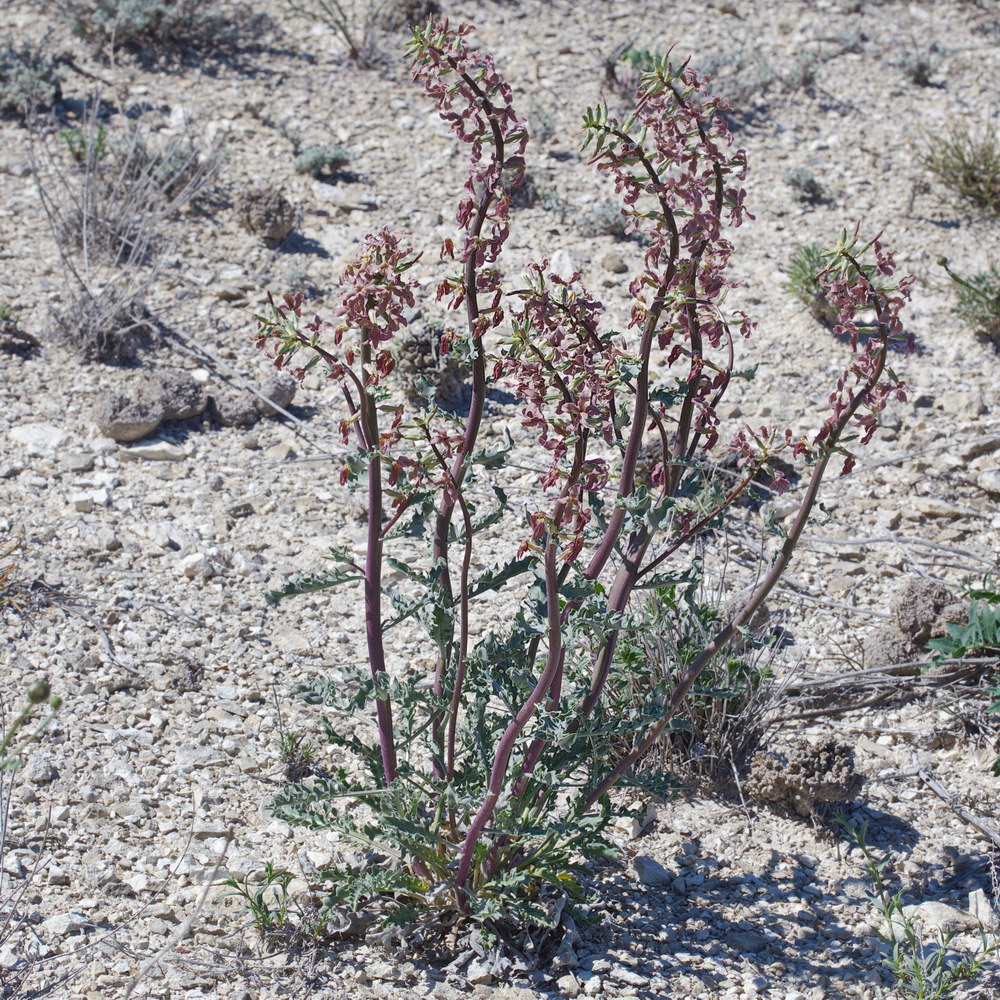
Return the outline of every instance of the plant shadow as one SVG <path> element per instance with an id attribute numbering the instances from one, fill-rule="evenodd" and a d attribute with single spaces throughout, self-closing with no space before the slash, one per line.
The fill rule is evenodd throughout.
<path id="1" fill-rule="evenodd" d="M 772 849 L 764 870 L 732 872 L 729 859 L 706 850 L 698 836 L 678 848 L 686 855 L 680 877 L 671 887 L 639 885 L 630 872 L 621 871 L 595 887 L 599 901 L 594 908 L 607 916 L 603 924 L 583 931 L 590 953 L 583 959 L 582 968 L 606 971 L 613 981 L 623 951 L 630 953 L 630 962 L 648 982 L 634 993 L 647 1000 L 694 995 L 700 990 L 717 997 L 733 986 L 727 979 L 740 960 L 754 970 L 753 985 L 759 991 L 809 989 L 819 981 L 844 982 L 864 974 L 882 974 L 882 953 L 842 919 L 846 904 L 858 905 L 867 900 L 869 885 L 852 861 L 844 860 L 841 875 L 825 877 L 803 859 Z M 869 842 L 878 850 L 908 850 L 919 840 L 916 828 L 892 815 L 862 806 L 850 807 L 852 822 L 868 821 Z M 820 823 L 842 842 L 845 838 L 833 822 Z M 622 981 L 637 985 L 626 973 Z"/>

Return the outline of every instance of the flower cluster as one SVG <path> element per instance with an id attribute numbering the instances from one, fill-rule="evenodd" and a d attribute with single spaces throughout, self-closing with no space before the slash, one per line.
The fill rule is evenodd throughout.
<path id="1" fill-rule="evenodd" d="M 861 431 L 859 443 L 863 447 L 871 441 L 878 424 L 878 417 L 891 397 L 905 403 L 909 389 L 886 364 L 888 348 L 892 345 L 909 354 L 915 347 L 913 335 L 904 329 L 899 314 L 909 298 L 914 276 L 904 276 L 893 286 L 877 279 L 891 278 L 895 271 L 894 255 L 883 247 L 880 234 L 865 245 L 859 245 L 857 228 L 849 238 L 845 232 L 836 248 L 830 251 L 831 265 L 818 276 L 829 299 L 838 310 L 838 322 L 834 332 L 847 336 L 855 355 L 847 369 L 840 375 L 829 397 L 830 411 L 810 444 L 805 438 L 795 438 L 791 430 L 785 430 L 783 444 L 773 429 L 762 427 L 755 433 L 747 428 L 738 432 L 728 447 L 738 455 L 741 469 L 765 464 L 768 457 L 788 448 L 796 458 L 804 455 L 813 461 L 829 441 L 840 438 L 841 424 L 853 422 Z M 862 345 L 858 323 L 859 313 L 866 310 L 874 310 L 878 333 Z M 841 474 L 848 474 L 856 465 L 856 456 L 838 445 L 845 458 Z M 862 257 L 871 249 L 875 264 L 862 263 Z M 783 486 L 780 476 L 774 485 Z"/>
<path id="2" fill-rule="evenodd" d="M 748 165 L 744 149 L 728 155 L 722 150 L 732 145 L 732 137 L 720 113 L 729 107 L 719 98 L 705 98 L 705 80 L 685 66 L 677 67 L 664 60 L 642 79 L 633 116 L 623 124 L 607 119 L 606 109 L 598 109 L 586 123 L 598 141 L 591 161 L 600 172 L 610 175 L 625 205 L 631 231 L 640 230 L 647 239 L 644 270 L 629 286 L 633 297 L 632 326 L 642 326 L 649 308 L 648 291 L 665 296 L 671 321 L 658 330 L 661 349 L 671 343 L 679 329 L 690 336 L 696 332 L 718 348 L 725 328 L 716 306 L 724 289 L 734 284 L 724 273 L 733 249 L 721 232 L 725 209 L 733 228 L 752 216 L 744 208 L 745 191 L 735 183 L 744 179 Z M 652 197 L 655 207 L 640 202 Z"/>
<path id="3" fill-rule="evenodd" d="M 548 259 L 529 266 L 525 287 L 516 293 L 523 305 L 512 317 L 512 331 L 495 360 L 493 379 L 505 382 L 522 402 L 522 425 L 538 434 L 538 443 L 550 453 L 551 462 L 540 483 L 546 489 L 561 488 L 555 514 L 537 510 L 531 515 L 532 541 L 536 544 L 546 532 L 565 534 L 564 558 L 574 558 L 583 544 L 583 532 L 591 516 L 582 494 L 603 489 L 609 472 L 604 459 L 587 459 L 587 439 L 595 433 L 610 445 L 615 439 L 615 397 L 620 388 L 619 369 L 628 356 L 607 336 L 597 332 L 602 305 L 574 286 L 580 275 L 565 279 L 548 271 Z"/>
<path id="4" fill-rule="evenodd" d="M 469 177 L 465 185 L 466 193 L 459 205 L 455 221 L 467 233 L 458 258 L 467 273 L 445 279 L 438 288 L 438 299 L 451 295 L 450 308 L 459 308 L 470 293 L 468 271 L 474 269 L 474 292 L 493 298 L 487 307 L 474 306 L 473 335 L 479 337 L 489 326 L 497 327 L 503 320 L 501 279 L 499 271 L 494 267 L 509 233 L 510 199 L 500 181 L 504 174 L 510 187 L 516 186 L 524 172 L 524 153 L 528 139 L 526 121 L 513 108 L 511 88 L 498 76 L 492 58 L 471 50 L 466 38 L 474 29 L 465 24 L 452 28 L 446 19 L 414 31 L 412 79 L 423 84 L 426 95 L 437 105 L 439 114 L 459 140 L 471 145 Z M 456 252 L 452 239 L 443 245 L 442 256 L 454 257 Z"/>
<path id="5" fill-rule="evenodd" d="M 905 331 L 899 314 L 910 297 L 914 276 L 903 276 L 894 287 L 875 283 L 874 278 L 890 278 L 895 272 L 894 254 L 883 247 L 880 233 L 864 246 L 858 246 L 857 229 L 851 237 L 844 236 L 835 251 L 834 263 L 820 278 L 830 301 L 838 310 L 838 322 L 834 332 L 848 336 L 852 348 L 856 353 L 851 365 L 842 373 L 829 397 L 830 413 L 814 439 L 814 446 L 820 446 L 830 438 L 844 415 L 851 409 L 851 419 L 861 430 L 860 444 L 864 446 L 870 442 L 877 427 L 878 417 L 891 397 L 905 403 L 907 396 L 907 387 L 886 364 L 890 343 L 899 346 L 905 354 L 913 351 L 915 344 L 913 334 Z M 879 336 L 874 336 L 859 350 L 858 312 L 866 309 L 875 310 Z M 874 253 L 874 267 L 861 265 L 860 258 L 870 249 Z M 847 452 L 843 470 L 846 475 L 854 466 L 856 457 Z"/>

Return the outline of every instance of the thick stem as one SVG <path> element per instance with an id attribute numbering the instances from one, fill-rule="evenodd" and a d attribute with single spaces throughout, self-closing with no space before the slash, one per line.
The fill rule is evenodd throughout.
<path id="1" fill-rule="evenodd" d="M 518 738 L 550 688 L 562 662 L 561 615 L 559 603 L 557 559 L 557 540 L 550 537 L 547 541 L 544 560 L 547 595 L 547 631 L 548 647 L 546 664 L 532 691 L 504 733 L 497 747 L 484 801 L 471 823 L 464 841 L 455 883 L 460 905 L 465 906 L 465 889 L 473 864 L 475 848 L 484 829 L 494 813 L 501 794 L 509 763 Z"/>
<path id="2" fill-rule="evenodd" d="M 376 687 L 376 712 L 383 769 L 387 788 L 395 780 L 397 769 L 391 702 L 388 694 L 384 691 L 388 677 L 386 668 L 381 607 L 381 593 L 383 550 L 381 523 L 383 510 L 381 457 L 377 450 L 379 439 L 377 413 L 367 393 L 359 402 L 370 457 L 368 463 L 368 516 L 364 592 L 366 636 L 371 674 Z M 371 363 L 371 350 L 367 343 L 363 343 L 361 351 L 363 369 Z"/>

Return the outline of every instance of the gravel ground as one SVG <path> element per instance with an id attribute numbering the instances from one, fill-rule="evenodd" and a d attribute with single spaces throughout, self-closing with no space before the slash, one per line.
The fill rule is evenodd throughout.
<path id="1" fill-rule="evenodd" d="M 0 902 L 22 886 L 23 927 L 0 945 L 2 996 L 126 997 L 202 998 L 483 996 L 501 1000 L 549 995 L 870 1000 L 894 995 L 858 855 L 823 819 L 737 795 L 702 789 L 649 807 L 646 823 L 617 827 L 621 865 L 594 874 L 595 908 L 606 918 L 575 947 L 578 963 L 504 985 L 478 966 L 449 969 L 387 956 L 354 939 L 331 949 L 264 946 L 219 881 L 257 871 L 265 860 L 302 872 L 292 892 L 306 893 L 309 872 L 337 858 L 336 836 L 290 828 L 262 808 L 284 779 L 276 732 L 319 729 L 315 711 L 287 697 L 291 685 L 363 660 L 363 625 L 355 595 L 338 590 L 267 609 L 261 594 L 294 570 L 314 569 L 330 545 L 364 546 L 356 504 L 337 484 L 340 415 L 334 388 L 310 377 L 286 415 L 223 427 L 224 406 L 249 408 L 266 375 L 249 338 L 267 290 L 304 289 L 320 313 L 333 301 L 336 277 L 363 235 L 386 224 L 409 230 L 427 251 L 420 272 L 423 319 L 438 317 L 432 295 L 466 159 L 406 74 L 403 28 L 374 35 L 384 57 L 372 70 L 353 65 L 332 32 L 270 0 L 253 0 L 230 16 L 246 26 L 235 46 L 159 63 L 120 52 L 111 62 L 25 1 L 4 4 L 0 29 L 64 55 L 63 125 L 78 123 L 96 86 L 113 109 L 112 130 L 138 119 L 158 141 L 190 135 L 226 150 L 212 193 L 159 227 L 167 250 L 146 300 L 169 334 L 132 369 L 82 361 L 61 338 L 71 288 L 36 187 L 34 164 L 52 192 L 54 136 L 37 142 L 17 119 L 0 120 L 0 298 L 40 347 L 15 339 L 0 349 L 0 529 L 23 540 L 1 612 L 0 695 L 15 710 L 32 678 L 45 674 L 64 706 L 17 776 L 0 882 Z M 997 350 L 962 327 L 938 256 L 966 275 L 1000 261 L 998 220 L 944 191 L 917 162 L 922 136 L 960 122 L 976 132 L 999 124 L 1000 6 L 980 2 L 522 2 L 444 3 L 451 20 L 471 22 L 538 132 L 527 162 L 541 200 L 515 212 L 505 271 L 512 278 L 543 251 L 601 295 L 613 325 L 626 323 L 628 278 L 641 250 L 595 224 L 594 209 L 611 197 L 578 152 L 579 111 L 602 99 L 619 108 L 625 100 L 606 78 L 604 61 L 622 44 L 675 53 L 713 71 L 751 165 L 747 203 L 757 220 L 735 233 L 734 272 L 746 277 L 728 301 L 760 322 L 743 358 L 761 365 L 756 382 L 734 387 L 722 412 L 731 430 L 765 420 L 807 430 L 816 425 L 849 350 L 782 289 L 783 267 L 795 246 L 832 239 L 860 218 L 919 280 L 906 319 L 921 349 L 896 368 L 915 388 L 910 403 L 896 406 L 854 473 L 826 485 L 832 521 L 814 526 L 771 608 L 788 641 L 776 662 L 780 676 L 843 677 L 871 665 L 871 636 L 893 616 L 892 594 L 915 578 L 935 577 L 957 588 L 994 567 L 1000 536 L 1000 418 Z M 1000 830 L 1000 802 L 982 690 L 904 680 L 888 703 L 807 719 L 791 697 L 769 744 L 778 752 L 835 737 L 853 747 L 864 786 L 850 809 L 878 851 L 894 850 L 905 903 L 945 903 L 964 912 L 997 894 L 996 847 L 915 774 L 919 767 L 988 827 Z M 136 393 L 154 370 L 184 370 L 216 400 L 215 411 L 164 424 L 134 444 L 104 436 L 94 416 L 115 392 Z M 241 197 L 255 185 L 279 189 L 295 212 L 291 235 L 271 244 L 239 225 Z M 763 552 L 751 525 L 738 520 L 708 563 L 734 590 L 754 580 Z M 540 455 L 511 405 L 495 405 L 491 433 L 509 428 L 517 443 L 506 482 L 514 498 L 530 496 Z M 340 143 L 353 155 L 347 171 L 320 181 L 293 168 L 303 148 Z M 431 662 L 417 632 L 401 630 L 389 645 L 392 664 L 420 669 Z M 804 202 L 787 177 L 803 167 L 823 186 L 822 199 Z M 1000 996 L 997 963 L 956 997 Z M 935 60 L 927 87 L 909 80 L 905 62 L 924 52 Z M 975 948 L 980 922 L 949 915 L 960 931 L 955 948 Z M 510 597 L 481 608 L 484 621 L 505 615 Z"/>

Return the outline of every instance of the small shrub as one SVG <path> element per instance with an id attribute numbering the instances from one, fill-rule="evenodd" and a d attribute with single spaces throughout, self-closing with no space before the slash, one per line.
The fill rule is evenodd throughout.
<path id="1" fill-rule="evenodd" d="M 279 757 L 285 768 L 285 777 L 287 781 L 295 783 L 302 780 L 310 771 L 315 760 L 317 751 L 315 745 L 309 741 L 303 732 L 295 730 L 279 732 Z"/>
<path id="2" fill-rule="evenodd" d="M 965 278 L 958 275 L 950 269 L 946 258 L 940 258 L 939 263 L 945 268 L 955 285 L 957 298 L 956 314 L 967 328 L 1000 347 L 1000 270 L 994 264 L 988 272 L 981 273 Z"/>
<path id="3" fill-rule="evenodd" d="M 382 61 L 375 39 L 388 0 L 306 0 L 284 0 L 288 7 L 295 12 L 325 24 L 330 27 L 343 44 L 349 59 L 363 67 L 373 67 Z"/>
<path id="4" fill-rule="evenodd" d="M 926 87 L 931 85 L 931 78 L 943 62 L 944 54 L 935 41 L 928 46 L 924 46 L 914 43 L 911 49 L 902 55 L 899 61 L 900 67 L 905 77 L 916 86 Z"/>
<path id="5" fill-rule="evenodd" d="M 687 783 L 717 785 L 742 770 L 766 730 L 764 710 L 773 693 L 773 673 L 767 662 L 774 644 L 763 635 L 763 625 L 748 631 L 742 645 L 713 660 L 700 675 L 671 730 L 651 756 L 657 767 L 671 773 Z M 696 598 L 697 578 L 693 576 L 690 583 L 659 588 L 637 605 L 635 632 L 622 642 L 618 657 L 635 661 L 627 665 L 627 674 L 643 681 L 639 687 L 674 686 L 725 616 L 719 609 Z M 651 672 L 657 676 L 652 682 L 645 676 Z"/>
<path id="6" fill-rule="evenodd" d="M 989 127 L 979 135 L 974 134 L 967 125 L 955 125 L 945 134 L 925 134 L 923 147 L 918 153 L 918 163 L 935 176 L 939 183 L 954 193 L 980 207 L 995 213 L 1000 213 L 1000 142 L 994 129 Z"/>
<path id="7" fill-rule="evenodd" d="M 620 203 L 611 201 L 603 201 L 596 204 L 580 218 L 580 229 L 586 235 L 609 235 L 619 240 L 627 238 L 628 232 L 629 217 L 623 213 Z"/>
<path id="8" fill-rule="evenodd" d="M 306 148 L 296 160 L 294 165 L 296 172 L 310 175 L 318 179 L 331 177 L 344 169 L 352 161 L 352 155 L 346 148 L 339 144 L 335 146 L 325 145 L 317 145 Z"/>
<path id="9" fill-rule="evenodd" d="M 45 0 L 46 5 L 66 23 L 74 34 L 91 42 L 98 48 L 112 46 L 135 50 L 160 52 L 166 49 L 215 45 L 232 34 L 230 23 L 219 12 L 216 0 Z"/>
<path id="10" fill-rule="evenodd" d="M 829 195 L 826 188 L 807 167 L 799 167 L 789 172 L 786 176 L 786 181 L 795 192 L 797 200 L 815 205 L 829 200 Z"/>
<path id="11" fill-rule="evenodd" d="M 243 900 L 245 904 L 244 911 L 250 914 L 256 929 L 262 937 L 267 938 L 286 930 L 289 918 L 289 886 L 295 877 L 294 873 L 277 867 L 273 862 L 267 861 L 262 871 L 246 875 L 242 878 L 232 874 L 223 883 L 233 891 L 221 895 L 220 899 L 235 897 Z"/>
<path id="12" fill-rule="evenodd" d="M 43 43 L 36 47 L 26 44 L 16 47 L 8 43 L 0 49 L 0 113 L 26 118 L 38 110 L 50 106 L 59 99 L 61 75 L 55 62 L 43 54 Z"/>
<path id="13" fill-rule="evenodd" d="M 828 266 L 821 245 L 817 243 L 811 243 L 802 246 L 793 254 L 785 270 L 786 280 L 783 286 L 784 290 L 804 304 L 812 316 L 825 325 L 832 325 L 837 322 L 838 311 L 828 298 L 827 293 L 817 276 Z"/>
<path id="14" fill-rule="evenodd" d="M 158 150 L 150 145 L 142 128 L 133 125 L 124 136 L 115 136 L 109 126 L 98 120 L 95 110 L 83 126 L 58 132 L 74 166 L 67 170 L 58 156 L 49 151 L 45 163 L 37 164 L 36 179 L 61 243 L 81 249 L 90 261 L 102 257 L 113 264 L 139 263 L 147 256 L 166 220 L 207 192 L 222 164 L 218 146 L 204 151 L 187 139 L 174 139 Z"/>

